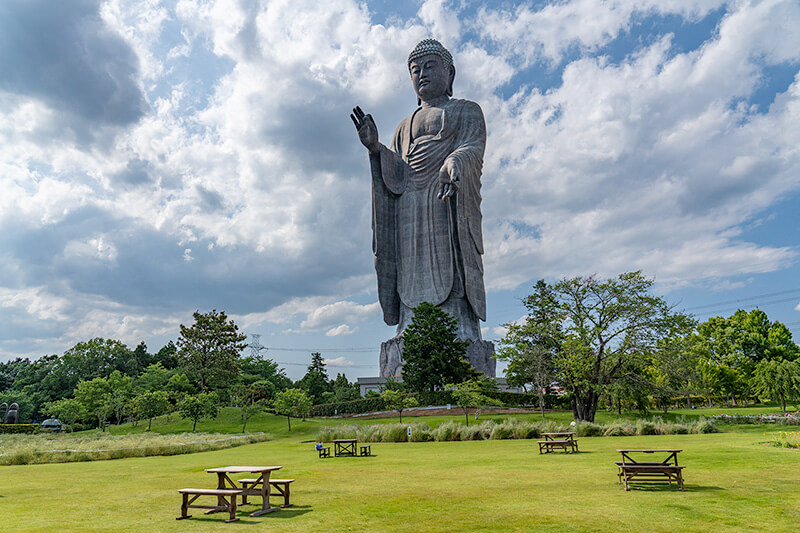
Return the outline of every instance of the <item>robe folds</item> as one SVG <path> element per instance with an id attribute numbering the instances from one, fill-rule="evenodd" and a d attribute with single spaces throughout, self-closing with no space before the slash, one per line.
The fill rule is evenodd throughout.
<path id="1" fill-rule="evenodd" d="M 391 148 L 381 145 L 379 154 L 371 155 L 373 249 L 378 280 L 379 300 L 387 325 L 399 324 L 402 304 L 412 309 L 424 301 L 439 305 L 453 297 L 466 299 L 475 317 L 485 321 L 486 311 L 482 256 L 483 252 L 481 202 L 481 175 L 486 139 L 485 123 L 481 109 L 475 102 L 453 98 L 443 105 L 441 130 L 436 135 L 422 135 L 414 139 L 410 136 L 413 114 L 397 126 Z M 457 194 L 444 201 L 436 197 L 440 189 L 439 172 L 448 159 L 453 162 L 460 178 Z"/>

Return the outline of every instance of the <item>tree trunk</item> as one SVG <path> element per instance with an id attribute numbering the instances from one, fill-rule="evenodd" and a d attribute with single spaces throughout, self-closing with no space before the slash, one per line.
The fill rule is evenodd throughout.
<path id="1" fill-rule="evenodd" d="M 597 410 L 598 396 L 595 391 L 589 391 L 583 394 L 575 394 L 572 401 L 573 405 L 573 413 L 576 421 L 581 421 L 594 422 L 596 411 Z"/>
<path id="2" fill-rule="evenodd" d="M 466 425 L 469 426 L 468 409 L 467 407 L 464 408 L 466 423 Z"/>
<path id="3" fill-rule="evenodd" d="M 540 389 L 538 393 L 540 410 L 543 421 L 545 419 L 544 408 L 544 394 Z"/>
<path id="4" fill-rule="evenodd" d="M 287 415 L 287 420 L 289 428 L 289 431 L 291 431 L 291 426 L 290 417 L 291 416 Z"/>
<path id="5" fill-rule="evenodd" d="M 399 415 L 400 422 L 402 425 L 402 409 L 397 411 L 399 412 Z"/>
<path id="6" fill-rule="evenodd" d="M 147 431 L 150 431 L 151 429 L 152 417 L 149 418 L 149 419 Z"/>
<path id="7" fill-rule="evenodd" d="M 193 420 L 193 427 L 192 432 L 194 433 L 196 428 L 197 420 L 199 419 L 195 418 Z"/>
<path id="8" fill-rule="evenodd" d="M 782 413 L 785 414 L 786 412 L 786 406 L 785 395 L 782 391 L 780 395 L 782 407 Z"/>
<path id="9" fill-rule="evenodd" d="M 687 408 L 691 409 L 692 407 L 691 399 L 691 395 L 688 391 L 686 395 L 687 401 Z"/>

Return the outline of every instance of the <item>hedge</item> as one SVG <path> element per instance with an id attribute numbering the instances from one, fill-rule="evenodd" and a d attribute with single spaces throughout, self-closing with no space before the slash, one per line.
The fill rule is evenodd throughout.
<path id="1" fill-rule="evenodd" d="M 375 397 L 349 401 L 314 405 L 309 414 L 312 417 L 336 416 L 346 414 L 359 414 L 378 411 L 389 410 L 383 398 Z M 505 406 L 538 406 L 538 398 L 537 394 L 506 392 L 494 392 L 486 394 Z M 450 391 L 435 391 L 414 394 L 420 406 L 454 405 L 456 404 Z M 565 396 L 558 396 L 550 394 L 545 396 L 545 409 L 559 408 L 569 409 L 569 399 Z"/>
<path id="2" fill-rule="evenodd" d="M 31 434 L 39 432 L 40 427 L 38 424 L 0 424 L 0 434 Z"/>

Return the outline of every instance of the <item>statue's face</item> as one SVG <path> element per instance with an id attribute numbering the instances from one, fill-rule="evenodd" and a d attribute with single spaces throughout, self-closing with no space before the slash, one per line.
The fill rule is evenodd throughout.
<path id="1" fill-rule="evenodd" d="M 410 72 L 415 91 L 422 101 L 429 101 L 445 94 L 449 88 L 450 82 L 451 70 L 445 66 L 444 62 L 438 55 L 430 54 L 421 57 L 411 62 L 410 67 Z"/>

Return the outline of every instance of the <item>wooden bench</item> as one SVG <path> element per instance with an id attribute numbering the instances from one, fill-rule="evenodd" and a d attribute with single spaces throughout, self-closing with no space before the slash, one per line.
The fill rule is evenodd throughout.
<path id="1" fill-rule="evenodd" d="M 318 449 L 320 459 L 321 458 L 331 457 L 330 456 L 330 447 L 322 447 Z"/>
<path id="2" fill-rule="evenodd" d="M 242 490 L 234 489 L 206 489 L 187 488 L 177 490 L 182 496 L 181 515 L 175 518 L 178 520 L 192 517 L 187 514 L 188 508 L 195 508 L 208 509 L 212 511 L 229 511 L 230 517 L 224 522 L 228 523 L 240 520 L 236 516 L 236 497 L 242 494 Z M 213 506 L 192 504 L 201 496 L 214 496 L 218 498 L 218 504 Z M 194 496 L 190 500 L 190 496 Z"/>
<path id="3" fill-rule="evenodd" d="M 371 445 L 361 445 L 360 448 L 360 455 L 363 456 L 370 456 L 371 454 Z"/>
<path id="4" fill-rule="evenodd" d="M 629 484 L 633 482 L 660 482 L 667 481 L 670 486 L 674 481 L 681 491 L 685 490 L 683 482 L 682 471 L 685 467 L 678 465 L 677 454 L 682 450 L 618 450 L 622 455 L 622 462 L 614 462 L 618 469 L 618 483 L 623 484 L 626 491 L 630 490 Z M 644 453 L 651 454 L 659 452 L 668 453 L 667 459 L 661 461 L 648 462 L 638 461 L 631 457 L 630 453 Z"/>
<path id="5" fill-rule="evenodd" d="M 546 440 L 537 441 L 540 454 L 552 452 L 557 448 L 561 449 L 566 453 L 578 452 L 577 441 L 574 437 L 574 433 L 570 432 L 565 433 L 542 433 Z"/>
<path id="6" fill-rule="evenodd" d="M 276 490 L 278 496 L 283 496 L 285 503 L 279 507 L 285 508 L 291 506 L 290 499 L 290 484 L 296 480 L 292 479 L 270 479 L 269 482 L 270 486 Z M 262 483 L 256 478 L 246 478 L 237 480 L 242 486 L 242 505 L 248 504 L 246 496 L 256 494 L 249 491 Z"/>

